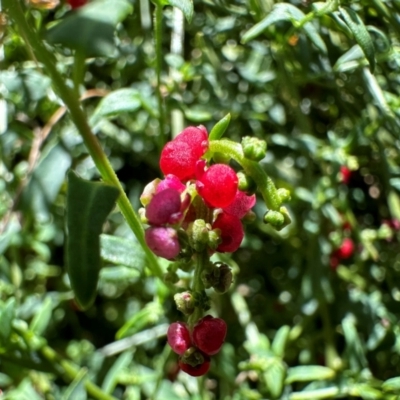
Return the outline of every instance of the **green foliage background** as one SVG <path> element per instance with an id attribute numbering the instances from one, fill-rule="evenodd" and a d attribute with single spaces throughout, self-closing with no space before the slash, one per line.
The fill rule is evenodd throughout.
<path id="1" fill-rule="evenodd" d="M 260 199 L 255 208 L 258 219 L 247 226 L 246 237 L 238 252 L 220 257 L 234 268 L 235 282 L 228 294 L 213 297 L 212 314 L 222 316 L 228 324 L 228 338 L 220 354 L 214 357 L 209 375 L 198 380 L 176 371 L 176 357 L 166 345 L 165 334 L 169 322 L 183 319 L 173 304 L 173 290 L 154 277 L 144 253 L 117 208 L 109 216 L 100 239 L 102 260 L 96 302 L 85 312 L 78 311 L 66 272 L 64 248 L 65 234 L 66 171 L 71 168 L 84 178 L 97 181 L 101 178 L 82 140 L 52 85 L 49 73 L 37 60 L 18 26 L 5 11 L 1 46 L 0 99 L 0 385 L 5 400 L 68 399 L 319 399 L 326 398 L 397 399 L 400 394 L 400 279 L 399 230 L 384 221 L 400 220 L 399 56 L 400 2 L 396 0 L 330 1 L 326 2 L 254 0 L 195 0 L 190 22 L 168 4 L 179 6 L 190 20 L 192 6 L 190 0 L 160 3 L 155 32 L 153 28 L 155 5 L 147 0 L 98 0 L 74 13 L 64 3 L 53 10 L 39 10 L 21 1 L 27 21 L 45 41 L 63 78 L 80 96 L 92 130 L 97 136 L 136 211 L 143 186 L 160 175 L 157 158 L 164 143 L 186 126 L 202 124 L 209 129 L 229 112 L 233 118 L 225 136 L 238 141 L 246 134 L 268 141 L 268 153 L 262 165 L 278 187 L 290 189 L 293 199 L 287 204 L 294 221 L 279 233 L 261 222 L 267 208 Z M 330 256 L 347 236 L 356 243 L 353 256 L 331 269 Z M 339 171 L 344 165 L 353 171 L 349 182 L 345 185 Z M 183 273 L 180 287 L 189 279 Z M 159 261 L 165 271 L 168 263 Z"/>

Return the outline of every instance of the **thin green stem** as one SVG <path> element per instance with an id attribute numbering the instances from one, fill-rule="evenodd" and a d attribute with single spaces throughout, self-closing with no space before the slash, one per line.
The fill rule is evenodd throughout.
<path id="1" fill-rule="evenodd" d="M 165 142 L 165 115 L 164 110 L 163 99 L 161 89 L 161 82 L 162 60 L 162 27 L 163 7 L 160 2 L 156 2 L 155 10 L 154 15 L 154 34 L 155 40 L 156 60 L 156 64 L 157 86 L 156 91 L 158 104 L 159 122 L 159 149 L 160 151 Z"/>
<path id="2" fill-rule="evenodd" d="M 84 53 L 83 51 L 78 49 L 75 53 L 74 58 L 74 63 L 72 72 L 72 76 L 76 93 L 79 98 L 80 95 L 79 89 L 84 79 L 85 69 L 85 62 L 86 58 Z"/>
<path id="3" fill-rule="evenodd" d="M 259 163 L 246 158 L 243 153 L 241 145 L 230 140 L 223 139 L 221 140 L 209 141 L 209 153 L 220 153 L 228 155 L 241 165 L 245 173 L 251 177 L 255 182 L 266 204 L 269 209 L 278 211 L 281 205 L 281 201 L 274 184 Z"/>
<path id="4" fill-rule="evenodd" d="M 120 191 L 120 195 L 117 203 L 128 224 L 134 233 L 145 252 L 148 260 L 148 265 L 154 275 L 162 279 L 163 277 L 163 272 L 156 258 L 145 243 L 143 227 L 138 216 L 133 209 L 131 204 L 108 159 L 96 137 L 92 132 L 87 120 L 87 118 L 80 104 L 77 94 L 67 84 L 56 68 L 56 60 L 53 54 L 47 50 L 43 43 L 39 39 L 37 33 L 30 27 L 26 20 L 19 0 L 4 0 L 4 7 L 20 30 L 29 48 L 31 48 L 38 61 L 43 64 L 52 81 L 54 88 L 69 110 L 72 119 L 82 137 L 85 144 L 90 154 L 104 181 L 117 187 Z"/>

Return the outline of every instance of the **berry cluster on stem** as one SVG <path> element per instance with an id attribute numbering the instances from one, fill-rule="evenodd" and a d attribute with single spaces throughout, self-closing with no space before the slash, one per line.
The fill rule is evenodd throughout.
<path id="1" fill-rule="evenodd" d="M 183 371 L 194 376 L 204 375 L 210 367 L 210 357 L 220 350 L 226 335 L 226 323 L 221 319 L 202 315 L 209 307 L 206 289 L 212 288 L 218 293 L 226 293 L 232 282 L 232 271 L 228 265 L 218 262 L 211 262 L 210 258 L 215 252 L 234 253 L 240 246 L 244 237 L 243 222 L 252 220 L 255 216 L 251 210 L 256 201 L 255 190 L 259 190 L 269 209 L 263 220 L 277 229 L 281 229 L 290 223 L 289 213 L 281 203 L 289 199 L 289 192 L 284 189 L 277 190 L 259 163 L 266 155 L 266 142 L 255 138 L 244 137 L 241 144 L 220 138 L 227 127 L 220 123 L 215 126 L 210 135 L 204 126 L 188 127 L 163 147 L 160 158 L 160 167 L 165 179 L 156 179 L 146 186 L 140 198 L 143 208 L 139 210 L 143 222 L 149 226 L 145 231 L 145 241 L 155 255 L 172 261 L 165 278 L 174 283 L 178 281 L 178 269 L 188 272 L 194 270 L 191 284 L 186 291 L 176 294 L 174 298 L 178 309 L 188 318 L 187 322 L 174 322 L 168 330 L 168 343 L 180 357 L 179 364 Z M 236 172 L 229 163 L 232 159 L 244 169 Z"/>

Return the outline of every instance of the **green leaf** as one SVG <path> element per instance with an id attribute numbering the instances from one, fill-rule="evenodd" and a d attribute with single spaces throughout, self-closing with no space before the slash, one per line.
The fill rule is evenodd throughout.
<path id="1" fill-rule="evenodd" d="M 343 18 L 353 35 L 355 40 L 359 45 L 363 51 L 370 65 L 371 72 L 373 72 L 375 67 L 375 51 L 371 37 L 366 27 L 361 19 L 355 11 L 348 7 L 340 7 L 339 9 L 341 14 Z"/>
<path id="2" fill-rule="evenodd" d="M 210 132 L 209 136 L 209 140 L 217 140 L 221 138 L 225 132 L 229 125 L 231 120 L 231 115 L 229 112 L 228 114 L 215 124 L 211 131 Z"/>
<path id="3" fill-rule="evenodd" d="M 85 369 L 81 369 L 67 389 L 62 397 L 62 400 L 86 400 L 87 398 L 87 393 L 85 388 L 84 385 L 87 374 L 88 371 Z"/>
<path id="4" fill-rule="evenodd" d="M 102 99 L 99 103 L 92 116 L 90 121 L 91 125 L 97 124 L 101 118 L 106 117 L 111 117 L 116 116 L 122 113 L 131 112 L 138 110 L 141 106 L 141 101 L 139 92 L 135 89 L 129 88 L 124 88 L 112 92 Z"/>
<path id="5" fill-rule="evenodd" d="M 115 26 L 134 10 L 128 0 L 115 0 L 111 1 L 105 0 L 99 0 L 90 3 L 71 14 L 56 25 L 49 29 L 47 33 L 47 40 L 53 44 L 57 43 L 83 52 L 87 56 L 112 56 L 115 50 L 114 37 Z M 70 34 L 72 32 L 77 34 Z"/>
<path id="6" fill-rule="evenodd" d="M 52 301 L 50 297 L 46 297 L 38 311 L 35 315 L 30 324 L 30 328 L 34 333 L 38 335 L 42 335 L 49 323 L 51 318 L 53 307 Z"/>
<path id="7" fill-rule="evenodd" d="M 87 309 L 93 302 L 95 297 L 101 261 L 100 260 L 100 243 L 99 236 L 102 230 L 102 226 L 113 207 L 119 195 L 119 190 L 115 187 L 102 183 L 89 182 L 77 177 L 71 170 L 68 174 L 67 205 L 67 224 L 68 228 L 67 249 L 67 265 L 69 278 L 78 303 L 83 309 Z"/>
<path id="8" fill-rule="evenodd" d="M 276 332 L 271 348 L 274 353 L 277 357 L 283 357 L 284 355 L 286 344 L 289 337 L 290 329 L 290 327 L 285 325 L 286 326 L 283 326 Z"/>
<path id="9" fill-rule="evenodd" d="M 117 359 L 109 370 L 104 379 L 102 386 L 103 391 L 106 393 L 111 394 L 114 390 L 118 382 L 118 377 L 121 372 L 128 367 L 132 360 L 133 355 L 131 351 L 129 351 L 121 354 Z"/>
<path id="10" fill-rule="evenodd" d="M 12 328 L 12 322 L 15 316 L 15 300 L 14 298 L 10 298 L 4 306 L 0 314 L 0 337 L 2 341 L 7 342 L 11 334 Z"/>
<path id="11" fill-rule="evenodd" d="M 264 375 L 266 383 L 271 394 L 273 398 L 278 398 L 281 394 L 284 386 L 284 382 L 286 370 L 282 362 L 276 361 L 271 364 L 267 370 Z"/>
<path id="12" fill-rule="evenodd" d="M 296 7 L 288 3 L 279 3 L 274 5 L 272 11 L 262 20 L 247 31 L 243 36 L 241 41 L 245 44 L 258 36 L 270 26 L 278 22 L 285 21 L 292 21 L 294 24 L 299 23 L 306 17 L 304 13 Z M 327 48 L 318 31 L 311 22 L 307 22 L 302 27 L 309 38 L 320 51 L 327 54 Z"/>
<path id="13" fill-rule="evenodd" d="M 164 311 L 160 304 L 153 302 L 147 304 L 143 309 L 133 315 L 118 331 L 116 335 L 117 340 L 133 334 L 141 330 L 147 326 L 153 324 L 159 320 Z"/>
<path id="14" fill-rule="evenodd" d="M 176 7 L 182 11 L 185 17 L 189 23 L 190 23 L 193 17 L 193 11 L 194 13 L 193 5 L 193 1 L 191 0 L 167 0 L 167 3 L 172 6 Z"/>
<path id="15" fill-rule="evenodd" d="M 103 234 L 100 236 L 101 254 L 102 259 L 111 263 L 118 265 L 122 265 L 137 269 L 142 271 L 145 264 L 145 254 L 143 249 L 137 240 L 130 240 L 119 237 Z"/>
<path id="16" fill-rule="evenodd" d="M 335 375 L 335 371 L 330 368 L 322 366 L 315 366 L 309 365 L 307 366 L 297 366 L 289 368 L 287 372 L 286 384 L 290 384 L 294 382 L 301 382 L 321 380 L 332 379 Z"/>
<path id="17" fill-rule="evenodd" d="M 400 377 L 393 377 L 395 378 L 391 378 L 383 382 L 382 387 L 383 391 L 399 392 L 400 395 Z"/>
<path id="18" fill-rule="evenodd" d="M 289 396 L 289 400 L 308 400 L 312 399 L 314 400 L 327 399 L 331 399 L 336 397 L 339 393 L 339 388 L 337 387 L 327 387 L 329 388 L 325 388 L 313 390 L 307 390 L 300 392 L 294 392 Z"/>

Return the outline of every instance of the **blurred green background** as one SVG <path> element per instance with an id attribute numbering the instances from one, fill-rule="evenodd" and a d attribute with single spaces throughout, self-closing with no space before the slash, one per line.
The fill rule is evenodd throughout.
<path id="1" fill-rule="evenodd" d="M 287 205 L 294 221 L 279 233 L 261 222 L 266 207 L 260 198 L 255 208 L 258 220 L 246 226 L 246 237 L 236 254 L 219 256 L 234 269 L 234 286 L 222 297 L 210 292 L 213 313 L 226 319 L 229 334 L 221 353 L 213 359 L 209 375 L 198 380 L 177 371 L 177 359 L 166 344 L 165 333 L 169 323 L 184 318 L 175 308 L 172 292 L 149 272 L 143 252 L 117 208 L 110 214 L 101 237 L 103 263 L 95 304 L 83 313 L 76 307 L 64 265 L 66 173 L 70 167 L 85 179 L 97 180 L 101 178 L 42 65 L 38 63 L 16 25 L 5 12 L 1 15 L 0 126 L 0 382 L 4 400 L 119 398 L 123 399 L 291 399 L 397 399 L 400 394 L 400 221 L 400 174 L 399 65 L 400 2 L 396 0 L 328 1 L 194 0 L 193 16 L 190 22 L 191 1 L 171 1 L 162 8 L 160 70 L 157 65 L 153 14 L 156 6 L 148 0 L 96 0 L 74 12 L 64 3 L 49 9 L 38 7 L 47 1 L 21 1 L 27 21 L 47 43 L 66 82 L 79 91 L 88 120 L 137 211 L 143 186 L 160 175 L 158 157 L 163 144 L 186 126 L 203 124 L 209 129 L 229 112 L 233 118 L 225 136 L 238 142 L 244 136 L 254 136 L 268 141 L 268 152 L 261 164 L 277 186 L 290 189 L 293 198 Z M 347 258 L 337 256 L 344 239 L 351 239 L 354 249 Z M 98 396 L 87 392 L 87 381 L 100 386 Z M 182 274 L 178 287 L 183 287 L 189 276 Z"/>

